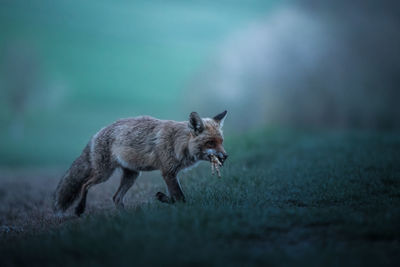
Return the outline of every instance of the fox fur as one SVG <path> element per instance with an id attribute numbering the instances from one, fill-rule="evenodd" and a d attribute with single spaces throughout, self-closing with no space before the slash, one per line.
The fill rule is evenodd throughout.
<path id="1" fill-rule="evenodd" d="M 88 143 L 79 157 L 74 161 L 57 186 L 54 196 L 54 209 L 58 212 L 64 212 L 79 198 L 75 211 L 78 216 L 84 212 L 86 204 L 86 199 L 89 188 L 96 184 L 104 182 L 110 177 L 116 168 L 122 168 L 122 176 L 120 186 L 112 199 L 117 207 L 123 207 L 123 199 L 126 193 L 133 184 L 141 171 L 160 170 L 169 191 L 169 196 L 159 191 L 156 195 L 157 199 L 163 202 L 172 203 L 176 201 L 185 201 L 185 197 L 180 186 L 177 176 L 178 172 L 193 165 L 200 160 L 209 161 L 211 155 L 217 156 L 222 163 L 226 160 L 228 156 L 223 147 L 223 137 L 222 128 L 227 112 L 225 111 L 212 118 L 201 118 L 195 111 L 190 114 L 189 121 L 181 122 L 166 120 L 161 120 L 148 116 L 144 116 L 119 120 L 97 132 Z"/>

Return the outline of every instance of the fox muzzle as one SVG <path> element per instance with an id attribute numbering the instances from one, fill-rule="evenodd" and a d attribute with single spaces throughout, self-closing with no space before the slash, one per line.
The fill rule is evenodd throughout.
<path id="1" fill-rule="evenodd" d="M 228 154 L 225 152 L 217 151 L 214 149 L 207 149 L 206 152 L 207 157 L 210 159 L 210 156 L 213 155 L 217 156 L 220 162 L 223 163 L 225 162 L 228 157 Z"/>

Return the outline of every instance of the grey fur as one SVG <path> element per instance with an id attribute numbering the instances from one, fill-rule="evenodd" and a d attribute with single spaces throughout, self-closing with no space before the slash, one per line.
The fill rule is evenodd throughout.
<path id="1" fill-rule="evenodd" d="M 142 171 L 160 170 L 167 185 L 170 197 L 160 192 L 155 195 L 162 202 L 186 201 L 178 181 L 177 175 L 179 171 L 191 166 L 199 160 L 209 160 L 210 150 L 218 156 L 222 162 L 228 157 L 222 145 L 223 140 L 220 122 L 209 118 L 201 119 L 196 112 L 191 114 L 188 122 L 181 122 L 156 119 L 148 116 L 144 116 L 119 120 L 104 128 L 94 135 L 80 156 L 73 163 L 58 185 L 55 194 L 54 207 L 56 211 L 65 211 L 80 195 L 80 199 L 75 211 L 78 216 L 84 212 L 88 190 L 93 185 L 106 181 L 117 167 L 124 169 L 121 184 L 113 199 L 117 207 L 123 207 L 123 200 L 124 196 Z"/>

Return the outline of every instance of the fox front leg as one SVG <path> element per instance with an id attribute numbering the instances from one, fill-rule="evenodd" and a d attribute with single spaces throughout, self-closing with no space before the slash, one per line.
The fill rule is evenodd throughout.
<path id="1" fill-rule="evenodd" d="M 177 201 L 181 202 L 185 202 L 185 197 L 182 191 L 176 175 L 168 174 L 164 175 L 163 176 L 164 180 L 168 188 L 169 193 L 171 197 L 169 197 L 163 193 L 159 191 L 156 195 L 156 198 L 160 201 L 166 203 L 173 203 Z"/>
<path id="2" fill-rule="evenodd" d="M 160 202 L 172 204 L 173 203 L 171 198 L 165 194 L 161 192 L 157 192 L 156 195 L 156 197 Z"/>

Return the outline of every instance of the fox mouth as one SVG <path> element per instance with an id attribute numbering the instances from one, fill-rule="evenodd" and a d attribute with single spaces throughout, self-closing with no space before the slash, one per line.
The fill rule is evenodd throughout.
<path id="1" fill-rule="evenodd" d="M 206 152 L 205 155 L 206 160 L 209 160 L 207 161 L 212 162 L 212 156 L 216 156 L 222 165 L 223 165 L 227 157 L 228 156 L 225 156 L 221 153 L 215 153 L 217 152 L 211 153 Z"/>

